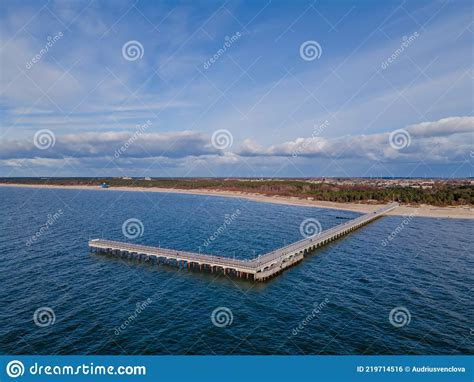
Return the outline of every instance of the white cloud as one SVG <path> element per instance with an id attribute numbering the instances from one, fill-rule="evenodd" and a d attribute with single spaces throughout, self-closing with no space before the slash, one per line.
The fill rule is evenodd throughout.
<path id="1" fill-rule="evenodd" d="M 158 156 L 170 158 L 181 158 L 189 156 L 198 156 L 214 154 L 219 155 L 218 151 L 213 148 L 208 138 L 199 133 L 187 131 L 168 133 L 150 133 L 142 132 L 138 129 L 134 132 L 112 132 L 72 134 L 60 136 L 56 136 L 56 141 L 54 146 L 46 150 L 40 150 L 34 145 L 33 138 L 26 140 L 5 140 L 0 143 L 0 159 L 61 158 L 67 157 L 78 158 L 91 158 L 98 157 L 113 158 L 117 151 L 120 153 L 119 157 L 123 159 L 132 158 L 150 158 Z"/>
<path id="2" fill-rule="evenodd" d="M 437 137 L 465 133 L 474 133 L 474 117 L 470 116 L 463 117 L 452 117 L 444 118 L 434 122 L 425 122 L 413 125 L 407 127 L 407 129 L 413 137 Z"/>
<path id="3" fill-rule="evenodd" d="M 411 137 L 411 145 L 400 150 L 393 149 L 389 141 L 390 132 L 370 135 L 350 136 L 329 139 L 317 137 L 298 138 L 294 140 L 264 148 L 252 141 L 246 140 L 239 152 L 241 156 L 264 156 L 330 158 L 334 159 L 361 158 L 368 160 L 377 160 L 381 161 L 398 159 L 404 161 L 422 160 L 427 161 L 448 161 L 467 157 L 472 149 L 472 141 L 474 137 L 474 117 L 466 116 L 462 117 L 451 117 L 432 122 L 426 122 L 405 127 Z"/>
<path id="4" fill-rule="evenodd" d="M 120 166 L 146 167 L 158 160 L 162 166 L 191 170 L 195 165 L 229 170 L 250 168 L 257 174 L 260 168 L 277 168 L 290 161 L 290 174 L 302 175 L 303 164 L 313 167 L 330 159 L 369 164 L 374 161 L 445 163 L 464 160 L 472 145 L 472 117 L 442 117 L 469 114 L 472 109 L 472 35 L 464 32 L 471 22 L 470 14 L 458 5 L 446 5 L 450 10 L 432 18 L 439 6 L 435 5 L 416 14 L 395 16 L 360 45 L 351 35 L 335 46 L 339 38 L 332 32 L 320 35 L 324 51 L 323 58 L 310 64 L 301 60 L 298 54 L 299 29 L 285 35 L 275 44 L 275 38 L 288 24 L 288 14 L 276 15 L 272 4 L 247 27 L 251 38 L 242 39 L 212 69 L 199 73 L 202 64 L 220 45 L 227 34 L 238 26 L 229 11 L 239 18 L 239 9 L 228 4 L 202 27 L 201 23 L 210 15 L 204 10 L 198 17 L 193 6 L 173 7 L 153 4 L 151 8 L 138 2 L 121 20 L 95 3 L 48 2 L 48 9 L 33 17 L 40 6 L 7 4 L 0 18 L 0 44 L 2 48 L 0 85 L 1 121 L 0 161 L 3 168 L 18 168 L 23 165 L 54 168 L 66 158 L 75 158 L 74 164 L 86 168 L 105 166 L 116 150 L 133 135 L 136 126 L 150 119 L 154 123 L 120 158 Z M 208 142 L 212 131 L 223 128 L 230 130 L 234 138 L 234 152 L 215 152 Z M 144 59 L 133 63 L 124 60 L 120 53 L 123 42 L 137 38 L 145 47 Z M 64 37 L 29 71 L 24 65 L 43 47 L 48 34 L 64 31 Z M 388 145 L 389 131 L 403 127 L 411 133 L 412 144 L 398 152 Z M 46 128 L 54 131 L 57 140 L 53 150 L 37 150 L 32 142 L 35 131 Z M 416 31 L 421 35 L 384 71 L 379 66 L 400 44 L 403 36 Z M 327 119 L 330 125 L 315 137 L 310 137 L 314 127 Z M 131 5 L 120 1 L 113 6 L 124 13 Z M 421 22 L 423 17 L 432 20 L 422 28 L 412 22 L 413 17 Z M 152 13 L 144 13 L 153 26 L 137 10 L 154 9 Z M 354 26 L 352 13 L 344 23 Z M 473 170 L 464 168 L 463 175 Z"/>
<path id="5" fill-rule="evenodd" d="M 5 159 L 62 158 L 67 157 L 76 158 L 113 157 L 116 151 L 126 146 L 120 156 L 124 159 L 164 157 L 168 158 L 205 157 L 207 162 L 213 155 L 216 165 L 237 163 L 248 157 L 272 157 L 354 159 L 385 161 L 391 160 L 410 161 L 420 160 L 437 162 L 455 160 L 465 157 L 472 149 L 472 142 L 474 131 L 474 117 L 466 116 L 462 117 L 451 117 L 435 121 L 411 125 L 405 128 L 411 138 L 411 145 L 398 151 L 391 146 L 389 140 L 390 132 L 369 135 L 349 136 L 329 139 L 316 136 L 296 139 L 266 148 L 247 138 L 236 152 L 220 152 L 212 147 L 209 137 L 201 133 L 189 131 L 162 133 L 151 133 L 135 131 L 69 134 L 57 136 L 55 146 L 47 150 L 39 150 L 34 146 L 32 137 L 28 140 L 5 140 L 0 145 L 0 158 Z"/>

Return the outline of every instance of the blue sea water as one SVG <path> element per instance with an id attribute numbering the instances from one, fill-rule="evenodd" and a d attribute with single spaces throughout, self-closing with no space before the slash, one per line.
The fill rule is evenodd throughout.
<path id="1" fill-rule="evenodd" d="M 307 256 L 303 262 L 266 283 L 253 283 L 212 274 L 193 272 L 88 253 L 88 239 L 99 237 L 240 258 L 250 258 L 300 239 L 300 223 L 307 218 L 316 218 L 325 230 L 359 215 L 351 212 L 253 202 L 245 199 L 176 194 L 130 192 L 107 190 L 36 189 L 0 187 L 0 354 L 378 354 L 473 354 L 474 332 L 472 291 L 474 262 L 472 238 L 473 220 L 415 218 L 407 222 L 401 217 L 384 217 Z M 132 241 L 123 236 L 122 225 L 129 218 L 140 219 L 144 228 L 142 236 Z M 47 307 L 55 313 L 49 326 L 38 326 L 33 317 L 36 311 Z M 214 325 L 210 317 L 216 309 L 227 317 L 226 326 Z M 237 211 L 237 216 L 207 245 L 203 244 Z"/>

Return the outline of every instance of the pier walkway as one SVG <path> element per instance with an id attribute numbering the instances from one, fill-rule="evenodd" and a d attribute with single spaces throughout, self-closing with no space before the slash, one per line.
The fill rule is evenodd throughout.
<path id="1" fill-rule="evenodd" d="M 399 203 L 390 203 L 382 208 L 324 231 L 318 234 L 304 239 L 255 258 L 251 260 L 240 260 L 191 252 L 135 244 L 99 239 L 89 240 L 89 247 L 92 252 L 128 258 L 135 258 L 155 264 L 164 264 L 173 265 L 184 269 L 214 272 L 257 281 L 264 281 L 279 274 L 285 269 L 303 260 L 304 255 L 336 239 L 365 225 L 397 207 Z"/>

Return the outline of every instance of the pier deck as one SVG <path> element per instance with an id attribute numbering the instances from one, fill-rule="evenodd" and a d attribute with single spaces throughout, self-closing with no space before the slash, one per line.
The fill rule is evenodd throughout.
<path id="1" fill-rule="evenodd" d="M 390 203 L 382 208 L 324 231 L 314 236 L 309 237 L 250 260 L 240 260 L 185 251 L 154 247 L 100 239 L 89 240 L 89 248 L 94 252 L 114 255 L 119 257 L 136 258 L 156 264 L 167 264 L 186 269 L 205 270 L 211 272 L 216 272 L 257 281 L 264 281 L 279 274 L 285 269 L 303 260 L 304 255 L 378 218 L 397 207 L 399 203 Z"/>

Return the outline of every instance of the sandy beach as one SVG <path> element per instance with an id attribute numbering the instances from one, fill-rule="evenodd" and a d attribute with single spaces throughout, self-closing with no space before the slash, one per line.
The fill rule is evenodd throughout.
<path id="1" fill-rule="evenodd" d="M 370 212 L 376 209 L 378 205 L 374 204 L 342 203 L 302 199 L 296 197 L 270 196 L 252 193 L 246 193 L 225 191 L 207 190 L 188 190 L 169 188 L 164 188 L 122 187 L 118 187 L 102 188 L 98 186 L 77 186 L 33 185 L 0 183 L 0 186 L 10 187 L 62 189 L 93 190 L 105 192 L 114 192 L 118 191 L 131 192 L 150 192 L 173 193 L 227 197 L 242 198 L 259 202 L 300 206 L 343 210 L 364 213 Z M 388 213 L 387 215 L 406 216 L 412 215 L 421 217 L 440 218 L 467 219 L 474 219 L 474 212 L 473 208 L 465 207 L 439 207 L 426 205 L 414 206 L 401 205 L 395 210 Z"/>

